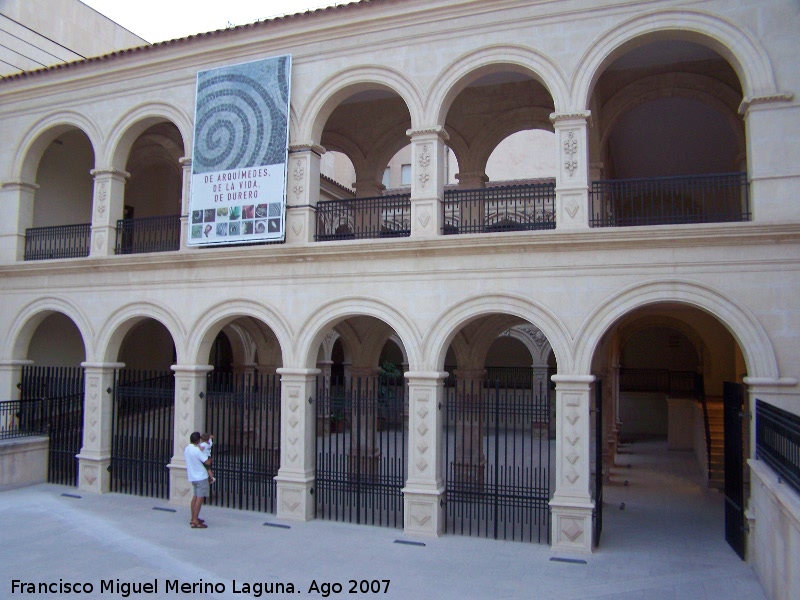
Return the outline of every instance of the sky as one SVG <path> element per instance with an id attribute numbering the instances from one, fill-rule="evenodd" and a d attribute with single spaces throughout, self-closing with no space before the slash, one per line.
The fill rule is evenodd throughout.
<path id="1" fill-rule="evenodd" d="M 354 0 L 135 0 L 80 0 L 85 4 L 93 8 L 140 37 L 152 43 L 225 28 L 231 25 L 241 25 L 282 15 L 299 13 L 307 10 L 340 4 L 348 4 Z"/>

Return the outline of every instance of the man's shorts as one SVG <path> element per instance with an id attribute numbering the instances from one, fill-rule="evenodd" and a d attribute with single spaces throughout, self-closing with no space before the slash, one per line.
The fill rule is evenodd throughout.
<path id="1" fill-rule="evenodd" d="M 210 488 L 209 484 L 208 479 L 203 479 L 203 480 L 191 482 L 193 489 L 193 495 L 196 497 L 200 497 L 205 498 L 209 496 L 210 492 Z"/>

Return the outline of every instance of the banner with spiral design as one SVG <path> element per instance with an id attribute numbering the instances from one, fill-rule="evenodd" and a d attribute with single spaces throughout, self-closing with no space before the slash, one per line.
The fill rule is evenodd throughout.
<path id="1" fill-rule="evenodd" d="M 189 233 L 189 245 L 232 244 L 285 239 L 285 199 L 288 140 L 291 56 L 285 55 L 268 59 L 199 72 L 197 78 Z"/>

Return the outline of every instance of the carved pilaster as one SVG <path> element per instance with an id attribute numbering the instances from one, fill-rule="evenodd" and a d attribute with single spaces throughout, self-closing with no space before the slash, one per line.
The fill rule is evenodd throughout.
<path id="1" fill-rule="evenodd" d="M 556 453 L 556 489 L 550 504 L 552 512 L 552 544 L 554 549 L 584 552 L 591 552 L 593 543 L 592 534 L 592 514 L 594 506 L 590 491 L 591 480 L 590 445 L 590 410 L 591 388 L 594 376 L 570 376 L 556 375 L 552 378 L 556 383 L 557 408 Z"/>
<path id="2" fill-rule="evenodd" d="M 446 168 L 445 143 L 448 138 L 447 134 L 441 126 L 419 130 L 410 130 L 406 133 L 411 137 L 412 153 L 411 221 L 411 237 L 427 237 L 439 235 L 443 226 L 441 203 L 443 199 Z"/>
<path id="3" fill-rule="evenodd" d="M 580 229 L 588 227 L 589 217 L 589 190 L 588 186 L 589 164 L 589 142 L 588 129 L 590 125 L 590 111 L 575 113 L 551 114 L 550 118 L 554 125 L 556 135 L 558 156 L 556 178 L 556 228 L 561 229 Z"/>
<path id="4" fill-rule="evenodd" d="M 188 157 L 183 157 L 179 159 L 182 169 L 182 186 L 181 209 L 181 220 L 180 249 L 183 250 L 187 248 L 188 244 L 190 220 L 189 215 L 191 204 L 192 159 Z"/>
<path id="5" fill-rule="evenodd" d="M 406 372 L 405 376 L 408 384 L 409 408 L 409 454 L 408 477 L 403 493 L 404 497 L 404 529 L 407 534 L 437 536 L 442 533 L 444 526 L 444 513 L 441 502 L 445 492 L 441 468 L 443 415 L 440 407 L 443 402 L 443 383 L 448 373 L 438 372 Z"/>
<path id="6" fill-rule="evenodd" d="M 315 454 L 315 384 L 319 369 L 298 369 L 280 368 L 276 371 L 281 377 L 281 455 L 280 468 L 275 479 L 277 483 L 277 517 L 291 520 L 304 521 L 312 519 L 314 514 L 314 501 L 313 497 Z"/>
<path id="7" fill-rule="evenodd" d="M 292 145 L 290 149 L 289 162 L 287 172 L 287 217 L 286 244 L 303 244 L 313 242 L 317 226 L 315 209 L 319 200 L 320 174 L 320 157 L 326 150 L 319 145 Z"/>
<path id="8" fill-rule="evenodd" d="M 111 169 L 107 170 L 94 170 L 90 172 L 94 179 L 94 192 L 90 256 L 102 256 L 113 255 L 115 251 L 117 221 L 123 218 L 125 182 L 131 175 L 124 171 Z"/>

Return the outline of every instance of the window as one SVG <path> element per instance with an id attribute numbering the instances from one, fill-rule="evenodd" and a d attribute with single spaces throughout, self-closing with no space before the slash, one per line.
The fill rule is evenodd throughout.
<path id="1" fill-rule="evenodd" d="M 411 164 L 403 164 L 401 167 L 401 186 L 411 186 Z"/>

